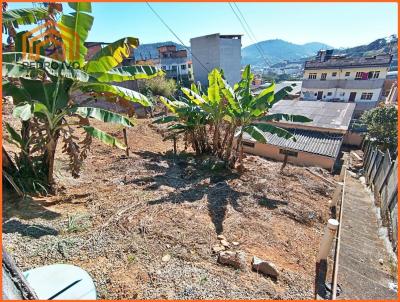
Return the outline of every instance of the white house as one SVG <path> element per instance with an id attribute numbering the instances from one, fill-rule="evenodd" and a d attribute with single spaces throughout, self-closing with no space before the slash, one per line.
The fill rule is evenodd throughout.
<path id="1" fill-rule="evenodd" d="M 382 54 L 371 57 L 349 58 L 342 56 L 332 56 L 332 51 L 319 51 L 316 60 L 306 61 L 304 70 L 301 95 L 301 100 L 320 101 L 329 101 L 352 102 L 356 103 L 355 114 L 375 107 L 382 96 L 382 90 L 386 76 L 393 56 L 389 54 Z"/>

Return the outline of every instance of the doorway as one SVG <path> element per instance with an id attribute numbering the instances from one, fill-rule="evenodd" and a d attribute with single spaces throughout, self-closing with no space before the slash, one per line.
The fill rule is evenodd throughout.
<path id="1" fill-rule="evenodd" d="M 317 100 L 321 100 L 323 95 L 323 91 L 318 91 L 317 96 Z"/>
<path id="2" fill-rule="evenodd" d="M 354 102 L 356 97 L 357 92 L 356 94 L 356 92 L 351 92 L 349 98 L 349 102 Z"/>

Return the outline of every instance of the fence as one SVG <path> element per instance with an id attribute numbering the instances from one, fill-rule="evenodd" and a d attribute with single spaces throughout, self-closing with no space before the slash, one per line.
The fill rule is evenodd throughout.
<path id="1" fill-rule="evenodd" d="M 389 231 L 389 237 L 392 243 L 393 249 L 397 253 L 398 233 L 398 224 L 397 215 L 398 211 L 397 192 L 398 176 L 397 172 L 398 162 L 398 156 L 395 161 L 391 157 L 390 153 L 387 150 L 385 153 L 380 150 L 370 141 L 366 141 L 363 145 L 364 157 L 364 174 L 367 185 L 371 187 L 372 191 L 374 192 L 376 205 L 380 207 L 381 212 L 381 216 L 383 220 L 383 225 L 388 227 Z"/>

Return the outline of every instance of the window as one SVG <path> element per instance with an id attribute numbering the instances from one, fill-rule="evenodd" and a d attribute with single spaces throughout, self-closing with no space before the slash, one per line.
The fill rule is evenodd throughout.
<path id="1" fill-rule="evenodd" d="M 332 72 L 332 77 L 336 77 L 337 76 L 337 72 Z"/>
<path id="2" fill-rule="evenodd" d="M 279 151 L 280 154 L 291 156 L 296 157 L 298 156 L 298 152 L 293 151 L 289 150 L 281 149 Z"/>
<path id="3" fill-rule="evenodd" d="M 322 73 L 321 76 L 321 80 L 326 80 L 327 74 L 328 73 Z"/>
<path id="4" fill-rule="evenodd" d="M 363 72 L 357 72 L 355 78 L 357 80 L 362 79 L 363 75 Z"/>
<path id="5" fill-rule="evenodd" d="M 186 70 L 186 64 L 182 64 L 184 65 L 181 65 L 181 70 Z"/>
<path id="6" fill-rule="evenodd" d="M 244 141 L 242 141 L 242 145 L 248 147 L 254 148 L 255 147 L 255 143 Z"/>
<path id="7" fill-rule="evenodd" d="M 379 78 L 380 71 L 375 71 L 373 77 L 374 78 Z"/>
<path id="8" fill-rule="evenodd" d="M 362 93 L 361 96 L 361 100 L 371 100 L 373 95 L 373 93 Z"/>
<path id="9" fill-rule="evenodd" d="M 192 64 L 188 64 L 188 68 L 191 68 Z"/>
<path id="10" fill-rule="evenodd" d="M 316 73 L 309 73 L 309 75 L 308 79 L 316 79 L 317 75 Z"/>
<path id="11" fill-rule="evenodd" d="M 350 72 L 346 72 L 345 75 L 346 77 L 350 76 Z"/>
<path id="12" fill-rule="evenodd" d="M 177 71 L 177 67 L 178 66 L 174 65 L 172 67 L 171 65 L 171 70 L 176 72 Z"/>
<path id="13" fill-rule="evenodd" d="M 328 92 L 327 94 L 328 96 L 332 96 L 332 92 Z"/>
<path id="14" fill-rule="evenodd" d="M 163 71 L 167 70 L 167 66 L 162 66 L 162 70 L 165 70 Z"/>

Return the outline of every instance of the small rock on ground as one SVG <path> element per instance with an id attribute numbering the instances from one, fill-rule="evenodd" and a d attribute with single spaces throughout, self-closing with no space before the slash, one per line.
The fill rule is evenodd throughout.
<path id="1" fill-rule="evenodd" d="M 167 254 L 163 256 L 162 259 L 163 262 L 167 262 L 171 259 L 171 255 Z"/>
<path id="2" fill-rule="evenodd" d="M 255 256 L 254 256 L 252 260 L 252 268 L 256 271 L 268 276 L 273 277 L 271 278 L 277 279 L 279 275 L 279 273 L 276 267 L 273 263 L 269 261 L 263 260 Z"/>
<path id="3" fill-rule="evenodd" d="M 225 248 L 229 248 L 230 244 L 227 240 L 221 240 L 220 242 L 222 246 L 227 247 Z"/>
<path id="4" fill-rule="evenodd" d="M 214 253 L 218 253 L 225 250 L 225 247 L 220 245 L 214 245 L 212 249 Z"/>
<path id="5" fill-rule="evenodd" d="M 217 238 L 219 240 L 226 240 L 226 237 L 223 235 L 218 235 Z"/>
<path id="6" fill-rule="evenodd" d="M 246 266 L 245 259 L 245 253 L 241 251 L 234 252 L 232 251 L 222 251 L 221 253 L 220 251 L 218 258 L 218 263 L 226 265 L 231 266 L 237 269 L 245 270 Z"/>

